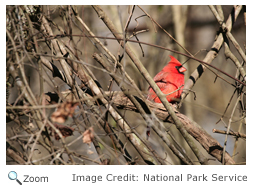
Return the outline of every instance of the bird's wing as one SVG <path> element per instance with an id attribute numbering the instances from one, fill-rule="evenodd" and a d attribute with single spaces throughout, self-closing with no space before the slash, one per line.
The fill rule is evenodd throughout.
<path id="1" fill-rule="evenodd" d="M 168 72 L 164 72 L 162 71 L 158 73 L 153 79 L 158 86 L 161 90 L 165 87 L 166 82 L 165 78 L 170 74 Z M 152 88 L 149 86 L 148 90 L 149 90 Z"/>
<path id="2" fill-rule="evenodd" d="M 167 72 L 159 72 L 154 78 L 153 80 L 156 82 L 162 82 L 166 83 L 166 82 L 165 78 L 169 77 L 167 76 L 171 74 Z"/>
<path id="3" fill-rule="evenodd" d="M 176 90 L 178 87 L 173 83 L 169 80 L 168 79 L 169 76 L 172 76 L 171 73 L 167 72 L 162 72 L 162 71 L 158 73 L 154 78 L 154 80 L 157 85 L 163 93 L 167 94 L 172 92 Z M 151 92 L 151 93 L 152 94 L 148 95 L 154 97 L 156 95 L 154 91 L 153 90 L 151 91 L 151 87 L 149 87 L 149 92 Z M 176 95 L 176 93 L 173 94 Z"/>

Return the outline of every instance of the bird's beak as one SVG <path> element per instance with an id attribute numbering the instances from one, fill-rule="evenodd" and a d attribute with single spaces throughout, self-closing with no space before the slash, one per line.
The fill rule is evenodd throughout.
<path id="1" fill-rule="evenodd" d="M 182 73 L 188 70 L 182 66 L 183 67 L 181 67 L 177 70 L 181 73 Z"/>

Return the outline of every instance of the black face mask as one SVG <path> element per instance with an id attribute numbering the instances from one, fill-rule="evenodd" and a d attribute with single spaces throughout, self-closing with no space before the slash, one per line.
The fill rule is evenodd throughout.
<path id="1" fill-rule="evenodd" d="M 177 69 L 179 73 L 184 75 L 184 73 L 183 73 L 185 70 L 183 72 L 181 71 L 180 71 L 183 66 L 176 66 L 175 68 Z"/>

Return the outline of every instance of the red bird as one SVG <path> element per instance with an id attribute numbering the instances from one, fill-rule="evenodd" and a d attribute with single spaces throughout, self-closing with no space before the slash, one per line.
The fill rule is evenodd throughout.
<path id="1" fill-rule="evenodd" d="M 171 94 L 166 96 L 168 102 L 171 102 L 175 101 L 180 98 L 183 89 L 184 81 L 184 73 L 186 70 L 178 60 L 172 56 L 170 56 L 171 60 L 170 61 L 154 78 L 154 80 L 157 85 L 164 94 L 166 94 L 173 93 Z M 151 87 L 149 87 L 148 90 L 148 95 L 147 99 L 153 101 L 157 103 L 161 103 L 160 99 L 158 97 Z M 181 87 L 179 90 L 177 88 Z"/>

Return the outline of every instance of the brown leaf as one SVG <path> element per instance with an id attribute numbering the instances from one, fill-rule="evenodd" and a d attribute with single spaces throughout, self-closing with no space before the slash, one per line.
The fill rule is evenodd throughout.
<path id="1" fill-rule="evenodd" d="M 83 134 L 83 143 L 85 143 L 90 144 L 94 138 L 94 131 L 92 127 L 90 127 L 90 128 L 86 130 Z"/>
<path id="2" fill-rule="evenodd" d="M 66 126 L 58 124 L 54 124 L 54 125 L 61 133 L 63 137 L 64 138 L 72 135 L 74 130 L 73 128 Z M 49 130 L 51 131 L 51 135 L 54 136 L 55 139 L 58 140 L 60 139 L 60 137 L 56 131 L 50 127 Z"/>
<path id="3" fill-rule="evenodd" d="M 91 155 L 92 154 L 93 154 L 95 153 L 91 150 L 87 150 L 87 153 Z"/>
<path id="4" fill-rule="evenodd" d="M 53 122 L 64 123 L 67 119 L 68 117 L 72 117 L 76 107 L 77 107 L 78 103 L 69 102 L 65 102 L 63 103 L 58 107 L 56 111 L 52 113 L 51 118 L 51 119 Z"/>
<path id="5" fill-rule="evenodd" d="M 105 159 L 99 164 L 102 165 L 110 165 L 110 159 Z"/>

